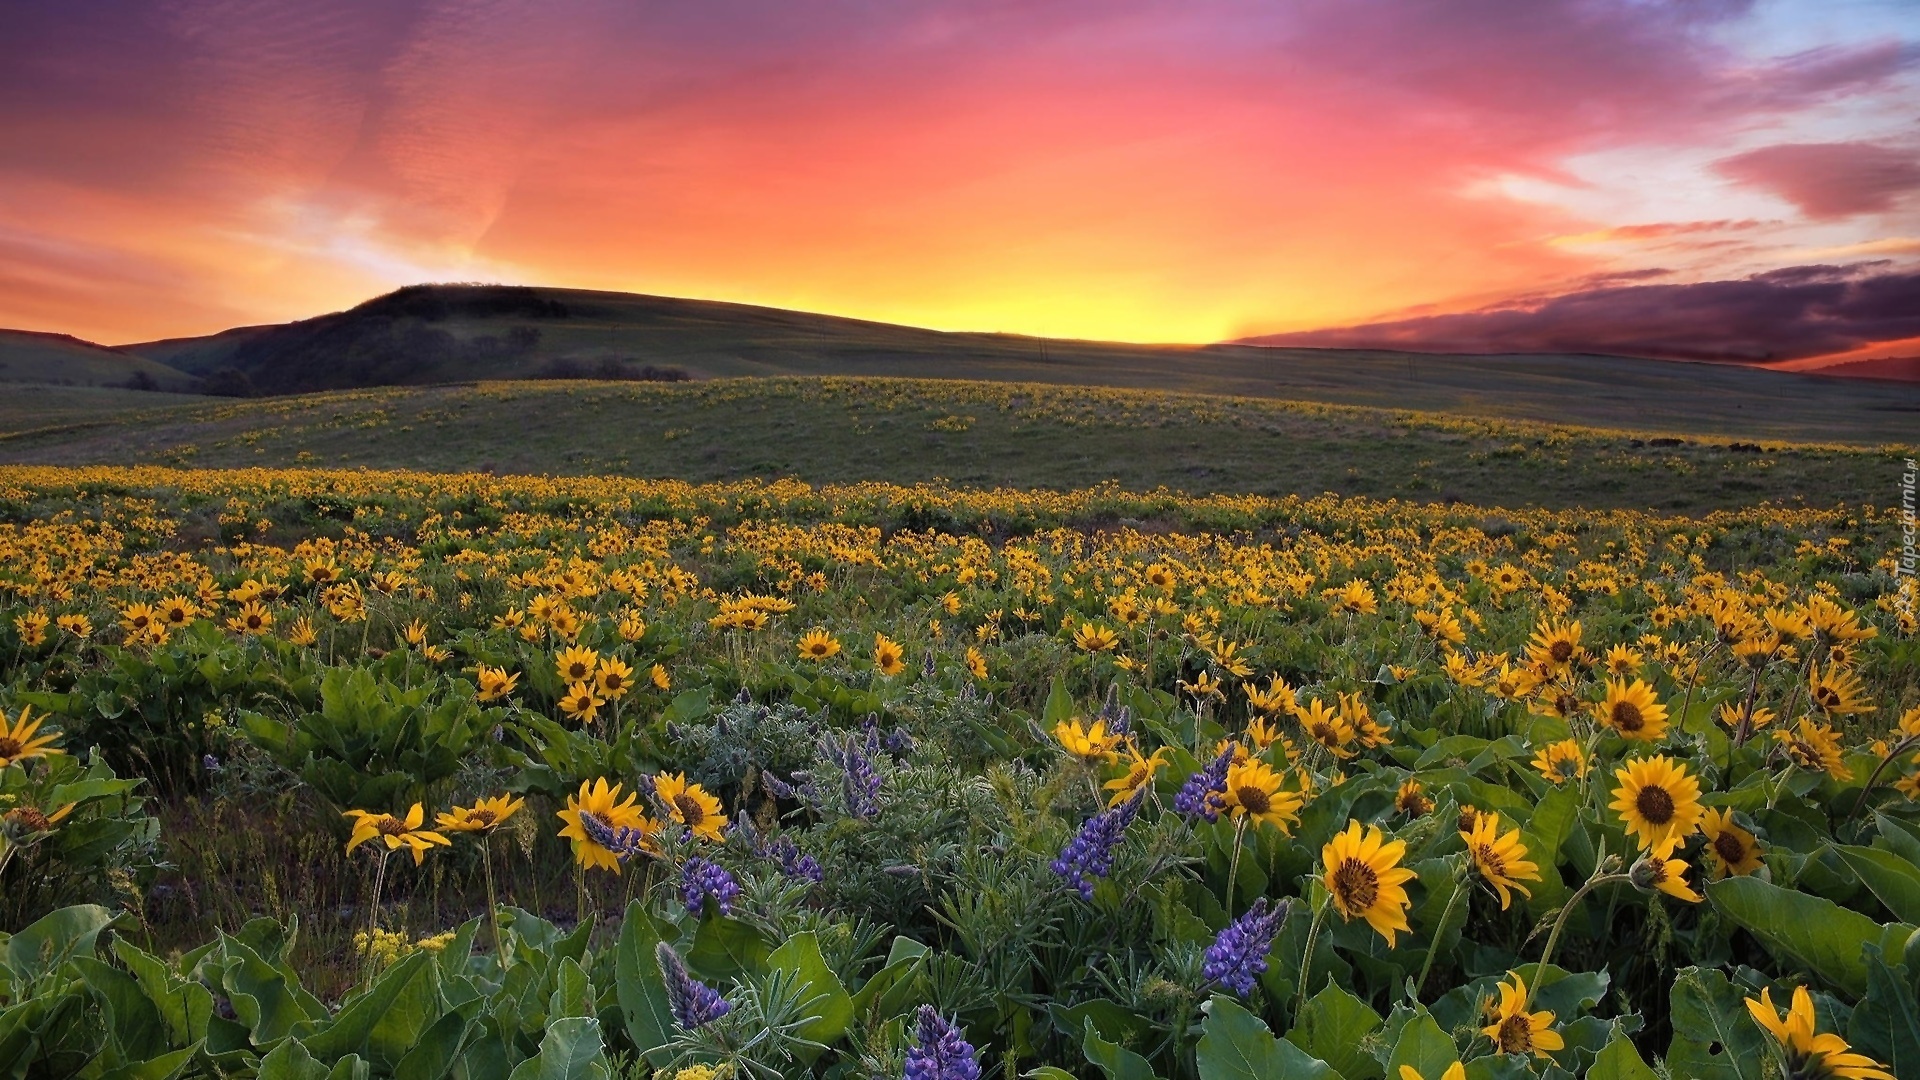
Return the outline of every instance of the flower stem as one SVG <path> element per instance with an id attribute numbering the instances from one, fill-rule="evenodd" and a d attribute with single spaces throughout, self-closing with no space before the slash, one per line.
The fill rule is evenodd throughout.
<path id="1" fill-rule="evenodd" d="M 1244 838 L 1250 819 L 1243 815 L 1236 824 L 1233 847 L 1226 887 L 1226 910 L 1229 918 L 1234 917 L 1234 906 L 1237 882 L 1237 869 L 1242 851 Z"/>
<path id="2" fill-rule="evenodd" d="M 1330 898 L 1315 909 L 1303 953 L 1300 974 L 1300 984 L 1294 1019 L 1295 1024 L 1303 1012 L 1309 992 L 1311 966 L 1319 932 L 1330 902 Z"/>
<path id="3" fill-rule="evenodd" d="M 1457 877 L 1455 890 L 1444 909 L 1432 942 L 1414 985 L 1413 1003 L 1418 1005 L 1420 993 L 1439 950 L 1441 936 L 1444 934 L 1452 913 L 1460 899 L 1469 892 L 1470 883 L 1462 878 Z"/>
<path id="4" fill-rule="evenodd" d="M 505 950 L 499 920 L 499 907 L 496 895 L 493 870 L 490 850 L 491 841 L 490 832 L 482 836 L 483 865 L 488 905 L 488 912 L 493 939 L 496 961 L 503 973 L 508 965 L 508 956 Z"/>
<path id="5" fill-rule="evenodd" d="M 1920 736 L 1909 736 L 1896 746 L 1877 764 L 1845 820 L 1849 820 L 1860 812 L 1882 773 L 1888 765 L 1915 746 L 1920 744 Z"/>
<path id="6" fill-rule="evenodd" d="M 1625 873 L 1597 873 L 1577 889 L 1562 907 L 1550 932 L 1532 981 L 1529 986 L 1529 998 L 1538 985 L 1553 957 L 1561 934 L 1568 917 L 1586 895 L 1600 885 L 1628 881 L 1631 876 Z"/>
<path id="7" fill-rule="evenodd" d="M 376 949 L 381 897 L 388 865 L 392 851 L 382 852 L 376 873 L 369 914 L 369 921 L 365 954 L 365 976 L 368 989 L 372 986 L 377 960 Z"/>

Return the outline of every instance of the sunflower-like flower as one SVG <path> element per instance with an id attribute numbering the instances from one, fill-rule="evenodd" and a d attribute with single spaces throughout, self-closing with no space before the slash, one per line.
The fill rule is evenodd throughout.
<path id="1" fill-rule="evenodd" d="M 876 669 L 882 676 L 889 677 L 896 675 L 905 670 L 904 653 L 903 647 L 883 634 L 876 633 L 872 655 L 872 660 Z"/>
<path id="2" fill-rule="evenodd" d="M 1695 830 L 1703 814 L 1698 780 L 1687 773 L 1684 765 L 1663 755 L 1630 760 L 1614 773 L 1621 786 L 1615 789 L 1611 807 L 1620 817 L 1629 833 L 1637 837 L 1642 849 L 1651 849 L 1669 838 L 1683 838 Z"/>
<path id="3" fill-rule="evenodd" d="M 1306 736 L 1327 749 L 1340 759 L 1352 758 L 1355 752 L 1348 747 L 1355 737 L 1355 730 L 1344 711 L 1328 707 L 1325 702 L 1315 699 L 1297 711 L 1296 715 Z"/>
<path id="4" fill-rule="evenodd" d="M 50 753 L 57 753 L 58 733 L 38 734 L 45 718 L 32 718 L 30 706 L 23 706 L 18 716 L 11 721 L 0 711 L 0 769 L 23 760 L 46 757 Z"/>
<path id="5" fill-rule="evenodd" d="M 1813 722 L 1810 716 L 1803 716 L 1791 730 L 1775 730 L 1773 736 L 1796 766 L 1813 771 L 1823 771 L 1837 780 L 1844 781 L 1852 779 L 1853 772 L 1844 762 L 1840 745 L 1840 736 L 1830 725 Z"/>
<path id="6" fill-rule="evenodd" d="M 609 701 L 617 701 L 624 697 L 633 687 L 633 669 L 617 657 L 606 657 L 601 660 L 595 670 L 594 683 L 596 690 Z"/>
<path id="7" fill-rule="evenodd" d="M 0 814 L 0 836 L 15 841 L 21 841 L 39 834 L 49 833 L 77 807 L 77 803 L 70 802 L 50 812 L 33 805 L 19 806 Z"/>
<path id="8" fill-rule="evenodd" d="M 987 661 L 983 653 L 977 648 L 970 646 L 966 650 L 964 661 L 966 668 L 971 676 L 978 680 L 986 680 L 990 674 Z"/>
<path id="9" fill-rule="evenodd" d="M 1598 722 L 1630 741 L 1658 742 L 1665 736 L 1668 724 L 1666 708 L 1658 702 L 1652 687 L 1643 680 L 1636 678 L 1629 684 L 1623 679 L 1609 679 L 1606 698 L 1598 707 Z"/>
<path id="10" fill-rule="evenodd" d="M 1464 1066 L 1461 1062 L 1455 1061 L 1449 1065 L 1438 1080 L 1466 1080 L 1466 1074 Z M 1422 1074 L 1411 1066 L 1401 1065 L 1398 1080 L 1427 1080 Z"/>
<path id="11" fill-rule="evenodd" d="M 236 614 L 227 620 L 226 625 L 229 630 L 238 633 L 256 636 L 267 633 L 273 625 L 273 618 L 264 605 L 256 600 L 245 603 Z"/>
<path id="12" fill-rule="evenodd" d="M 1858 676 L 1836 664 L 1830 664 L 1824 670 L 1816 669 L 1808 675 L 1810 699 L 1814 706 L 1830 717 L 1871 711 L 1873 707 L 1866 699 L 1866 692 Z"/>
<path id="13" fill-rule="evenodd" d="M 1637 675 L 1644 662 L 1644 655 L 1638 650 L 1624 644 L 1620 644 L 1610 647 L 1604 657 L 1605 666 L 1608 673 L 1613 676 L 1624 678 Z"/>
<path id="14" fill-rule="evenodd" d="M 1128 767 L 1124 775 L 1104 783 L 1103 788 L 1114 792 L 1109 801 L 1109 807 L 1115 807 L 1130 799 L 1151 785 L 1158 771 L 1167 764 L 1166 756 L 1169 751 L 1164 747 L 1157 749 L 1150 755 L 1142 755 L 1136 745 L 1129 741 L 1124 748 L 1124 757 L 1119 759 Z"/>
<path id="15" fill-rule="evenodd" d="M 558 703 L 560 710 L 571 718 L 582 723 L 590 723 L 596 718 L 600 707 L 607 702 L 597 694 L 595 687 L 591 683 L 582 681 L 571 684 Z"/>
<path id="16" fill-rule="evenodd" d="M 425 814 L 422 804 L 415 802 L 404 817 L 355 809 L 345 812 L 344 816 L 355 819 L 354 828 L 345 849 L 348 853 L 361 844 L 379 838 L 390 852 L 406 847 L 411 851 L 414 862 L 420 866 L 427 850 L 434 846 L 450 846 L 451 840 L 440 832 L 423 829 Z"/>
<path id="17" fill-rule="evenodd" d="M 1569 738 L 1550 743 L 1539 750 L 1531 763 L 1550 783 L 1561 784 L 1583 777 L 1590 771 L 1591 765 L 1585 750 L 1577 740 Z"/>
<path id="18" fill-rule="evenodd" d="M 591 680 L 599 662 L 599 655 L 595 650 L 577 646 L 564 649 L 556 658 L 555 663 L 561 681 L 571 684 L 585 683 Z"/>
<path id="19" fill-rule="evenodd" d="M 504 668 L 481 666 L 476 672 L 478 687 L 477 699 L 482 702 L 497 700 L 509 694 L 515 689 L 519 677 L 519 673 L 508 673 Z"/>
<path id="20" fill-rule="evenodd" d="M 1392 945 L 1398 931 L 1412 931 L 1405 914 L 1411 902 L 1403 885 L 1418 875 L 1398 865 L 1407 851 L 1404 840 L 1387 841 L 1385 833 L 1376 826 L 1363 827 L 1358 820 L 1350 820 L 1347 828 L 1322 847 L 1323 881 L 1335 908 L 1346 922 L 1362 917 Z"/>
<path id="21" fill-rule="evenodd" d="M 1728 702 L 1721 705 L 1716 715 L 1719 722 L 1730 729 L 1737 731 L 1744 725 L 1748 733 L 1770 725 L 1777 717 L 1771 710 L 1762 707 L 1754 706 L 1750 707 L 1732 702 Z"/>
<path id="22" fill-rule="evenodd" d="M 1538 865 L 1526 859 L 1527 851 L 1518 828 L 1501 835 L 1499 813 L 1489 813 L 1478 816 L 1471 829 L 1460 833 L 1478 872 L 1498 893 L 1503 911 L 1510 907 L 1510 890 L 1516 889 L 1530 898 L 1532 893 L 1521 882 L 1541 880 Z"/>
<path id="23" fill-rule="evenodd" d="M 817 627 L 804 633 L 797 644 L 799 658 L 821 662 L 832 658 L 841 652 L 843 646 L 824 628 Z"/>
<path id="24" fill-rule="evenodd" d="M 658 828 L 638 807 L 638 794 L 629 792 L 622 801 L 622 785 L 600 778 L 593 781 L 583 781 L 577 795 L 569 795 L 565 809 L 556 813 L 567 825 L 558 835 L 571 841 L 575 858 L 580 867 L 606 869 L 620 874 L 624 861 L 637 853 L 655 853 L 651 838 Z"/>
<path id="25" fill-rule="evenodd" d="M 655 793 L 671 819 L 686 827 L 694 836 L 717 842 L 721 840 L 728 821 L 717 798 L 706 792 L 698 783 L 687 783 L 684 774 L 670 774 L 662 773 L 655 778 Z"/>
<path id="26" fill-rule="evenodd" d="M 1299 794 L 1283 789 L 1284 777 L 1262 761 L 1249 760 L 1229 766 L 1226 779 L 1225 808 L 1232 818 L 1245 818 L 1254 823 L 1272 824 L 1283 834 L 1290 834 L 1290 825 L 1297 820 L 1304 801 Z"/>
<path id="27" fill-rule="evenodd" d="M 1055 726 L 1053 734 L 1067 752 L 1088 765 L 1115 762 L 1118 757 L 1117 749 L 1124 739 L 1121 735 L 1108 733 L 1105 720 L 1095 720 L 1089 725 L 1078 719 L 1060 721 Z"/>
<path id="28" fill-rule="evenodd" d="M 1795 987 L 1788 1011 L 1783 1016 L 1771 1001 L 1769 990 L 1763 989 L 1759 999 L 1747 998 L 1745 1003 L 1754 1020 L 1773 1036 L 1789 1076 L 1832 1077 L 1841 1080 L 1896 1080 L 1895 1076 L 1874 1059 L 1852 1052 L 1849 1042 L 1835 1033 L 1816 1033 L 1816 1016 L 1813 1001 L 1805 987 Z"/>
<path id="29" fill-rule="evenodd" d="M 1419 781 L 1410 777 L 1400 784 L 1396 792 L 1395 803 L 1396 811 L 1411 818 L 1423 817 L 1434 809 L 1434 800 L 1425 793 L 1424 785 Z"/>
<path id="30" fill-rule="evenodd" d="M 1510 974 L 1511 981 L 1498 984 L 1500 999 L 1490 1016 L 1493 1022 L 1481 1030 L 1496 1044 L 1502 1054 L 1531 1054 L 1548 1058 L 1552 1052 L 1564 1049 L 1564 1038 L 1552 1028 L 1556 1015 L 1549 1011 L 1528 1012 L 1528 989 L 1518 972 Z"/>
<path id="31" fill-rule="evenodd" d="M 1718 880 L 1730 875 L 1747 876 L 1763 866 L 1762 851 L 1754 835 L 1734 823 L 1732 811 L 1725 809 L 1708 809 L 1703 816 L 1701 826 L 1707 840 L 1706 849 L 1713 867 L 1713 879 Z"/>
<path id="32" fill-rule="evenodd" d="M 1088 652 L 1101 652 L 1110 651 L 1117 647 L 1118 637 L 1112 630 L 1091 622 L 1083 622 L 1074 630 L 1073 641 L 1076 647 Z"/>
<path id="33" fill-rule="evenodd" d="M 1556 623 L 1543 619 L 1528 642 L 1528 657 L 1533 663 L 1556 670 L 1565 669 L 1579 656 L 1582 628 L 1578 621 Z"/>
<path id="34" fill-rule="evenodd" d="M 456 807 L 449 812 L 444 812 L 436 815 L 436 823 L 440 829 L 450 832 L 467 832 L 490 833 L 514 815 L 524 805 L 524 799 L 514 798 L 508 795 L 501 795 L 488 799 L 480 799 L 471 807 Z"/>
<path id="35" fill-rule="evenodd" d="M 1678 837 L 1670 837 L 1652 846 L 1629 869 L 1629 881 L 1637 888 L 1646 893 L 1663 892 L 1689 903 L 1700 903 L 1704 898 L 1689 886 L 1685 878 L 1688 865 L 1683 860 L 1671 858 L 1678 841 Z"/>
<path id="36" fill-rule="evenodd" d="M 1250 709 L 1263 716 L 1288 715 L 1293 712 L 1297 704 L 1294 688 L 1277 674 L 1270 676 L 1264 689 L 1251 682 L 1242 687 L 1248 699 Z"/>

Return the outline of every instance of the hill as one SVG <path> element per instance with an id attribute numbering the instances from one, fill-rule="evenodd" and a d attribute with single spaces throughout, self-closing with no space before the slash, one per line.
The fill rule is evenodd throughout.
<path id="1" fill-rule="evenodd" d="M 1885 504 L 1895 496 L 1884 452 L 1844 447 L 1735 442 L 1254 398 L 1017 383 L 867 378 L 757 378 L 669 384 L 545 381 L 366 390 L 139 410 L 48 429 L 16 417 L 12 433 L 0 436 L 0 463 L 163 464 L 211 467 L 311 466 L 681 478 L 694 481 L 795 477 L 811 482 L 884 481 L 907 484 L 941 479 L 968 487 L 1083 488 L 1113 480 L 1134 491 L 1164 486 L 1195 493 L 1354 494 L 1493 506 L 1622 507 L 1694 511 L 1750 506 L 1764 499 L 1827 505 L 1841 501 Z"/>
<path id="2" fill-rule="evenodd" d="M 137 383 L 145 388 L 173 390 L 189 389 L 197 380 L 191 376 L 147 357 L 87 342 L 64 334 L 0 329 L 0 383 L 24 383 L 71 387 L 130 387 Z"/>
<path id="3" fill-rule="evenodd" d="M 1920 413 L 1920 393 L 1913 386 L 1714 365 L 1582 355 L 1432 355 L 1389 351 L 1293 349 L 1239 345 L 1163 346 L 1041 339 L 993 333 L 952 333 L 746 305 L 606 292 L 499 286 L 413 286 L 341 312 L 285 325 L 243 328 L 214 336 L 126 346 L 127 350 L 210 379 L 209 389 L 243 393 L 275 393 L 561 375 L 683 373 L 698 378 L 781 375 L 898 376 L 1141 388 L 1451 412 L 1467 415 L 1727 436 L 1872 443 L 1908 438 Z"/>

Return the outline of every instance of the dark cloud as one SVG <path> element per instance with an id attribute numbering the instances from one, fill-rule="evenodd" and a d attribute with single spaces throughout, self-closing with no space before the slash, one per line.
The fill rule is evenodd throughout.
<path id="1" fill-rule="evenodd" d="M 1694 360 L 1777 361 L 1836 354 L 1865 345 L 1920 337 L 1920 271 L 1891 269 L 1885 261 L 1848 267 L 1824 266 L 1787 267 L 1739 280 L 1601 287 L 1560 295 L 1527 304 L 1248 339 L 1250 343 L 1302 347 L 1379 348 L 1481 353 L 1583 352 Z"/>
<path id="2" fill-rule="evenodd" d="M 1771 192 L 1799 207 L 1811 219 L 1835 219 L 1890 210 L 1903 195 L 1920 189 L 1920 155 L 1913 151 L 1866 142 L 1776 144 L 1716 161 L 1715 171 L 1743 185 Z"/>

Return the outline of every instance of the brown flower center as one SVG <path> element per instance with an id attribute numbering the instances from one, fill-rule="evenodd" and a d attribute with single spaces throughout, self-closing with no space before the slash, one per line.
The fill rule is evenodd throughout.
<path id="1" fill-rule="evenodd" d="M 1819 686 L 1814 689 L 1813 694 L 1814 699 L 1821 707 L 1830 709 L 1840 704 L 1842 699 L 1838 693 L 1831 688 L 1824 686 Z"/>
<path id="2" fill-rule="evenodd" d="M 1572 643 L 1565 640 L 1556 640 L 1549 646 L 1549 653 L 1556 663 L 1565 663 L 1572 657 L 1574 649 Z"/>
<path id="3" fill-rule="evenodd" d="M 1255 786 L 1244 785 L 1235 789 L 1234 795 L 1237 802 L 1250 814 L 1257 815 L 1267 813 L 1271 808 L 1271 799 L 1269 793 L 1263 789 Z"/>
<path id="4" fill-rule="evenodd" d="M 45 813 L 34 807 L 23 807 L 7 812 L 4 818 L 7 822 L 19 825 L 24 831 L 30 833 L 47 831 L 52 828 L 52 823 Z"/>
<path id="5" fill-rule="evenodd" d="M 1744 861 L 1747 853 L 1744 841 L 1730 831 L 1720 832 L 1712 842 L 1713 850 L 1724 862 L 1731 866 Z"/>
<path id="6" fill-rule="evenodd" d="M 1676 807 L 1673 797 L 1663 788 L 1656 786 L 1643 787 L 1636 797 L 1635 805 L 1641 816 L 1654 825 L 1666 825 L 1674 819 Z"/>
<path id="7" fill-rule="evenodd" d="M 10 736 L 0 736 L 0 759 L 11 759 L 24 751 L 25 747 L 23 742 Z"/>
<path id="8" fill-rule="evenodd" d="M 1479 844 L 1473 849 L 1474 857 L 1487 878 L 1497 878 L 1506 876 L 1506 866 L 1503 858 L 1489 844 Z"/>
<path id="9" fill-rule="evenodd" d="M 380 834 L 390 836 L 398 836 L 405 835 L 409 830 L 404 820 L 389 815 L 381 818 L 376 827 Z"/>
<path id="10" fill-rule="evenodd" d="M 1612 709 L 1612 720 L 1615 727 L 1623 732 L 1639 732 L 1646 724 L 1641 710 L 1630 701 L 1620 701 L 1615 703 Z"/>
<path id="11" fill-rule="evenodd" d="M 1502 1022 L 1499 1029 L 1498 1039 L 1502 1053 L 1529 1053 L 1533 1050 L 1532 1028 L 1528 1017 L 1523 1014 L 1516 1014 Z"/>
<path id="12" fill-rule="evenodd" d="M 1332 726 L 1324 723 L 1318 723 L 1313 726 L 1311 733 L 1314 739 L 1324 745 L 1333 746 L 1338 742 L 1338 733 Z"/>
<path id="13" fill-rule="evenodd" d="M 1333 891 L 1347 910 L 1358 912 L 1371 908 L 1379 897 L 1379 877 L 1371 866 L 1357 859 L 1349 858 L 1343 861 L 1333 874 Z"/>
<path id="14" fill-rule="evenodd" d="M 483 827 L 491 826 L 496 822 L 497 816 L 491 809 L 474 809 L 470 815 L 470 819 Z"/>
<path id="15" fill-rule="evenodd" d="M 703 808 L 697 800 L 689 794 L 682 793 L 674 797 L 674 805 L 679 810 L 683 823 L 690 828 L 698 828 L 704 821 L 706 814 Z"/>

